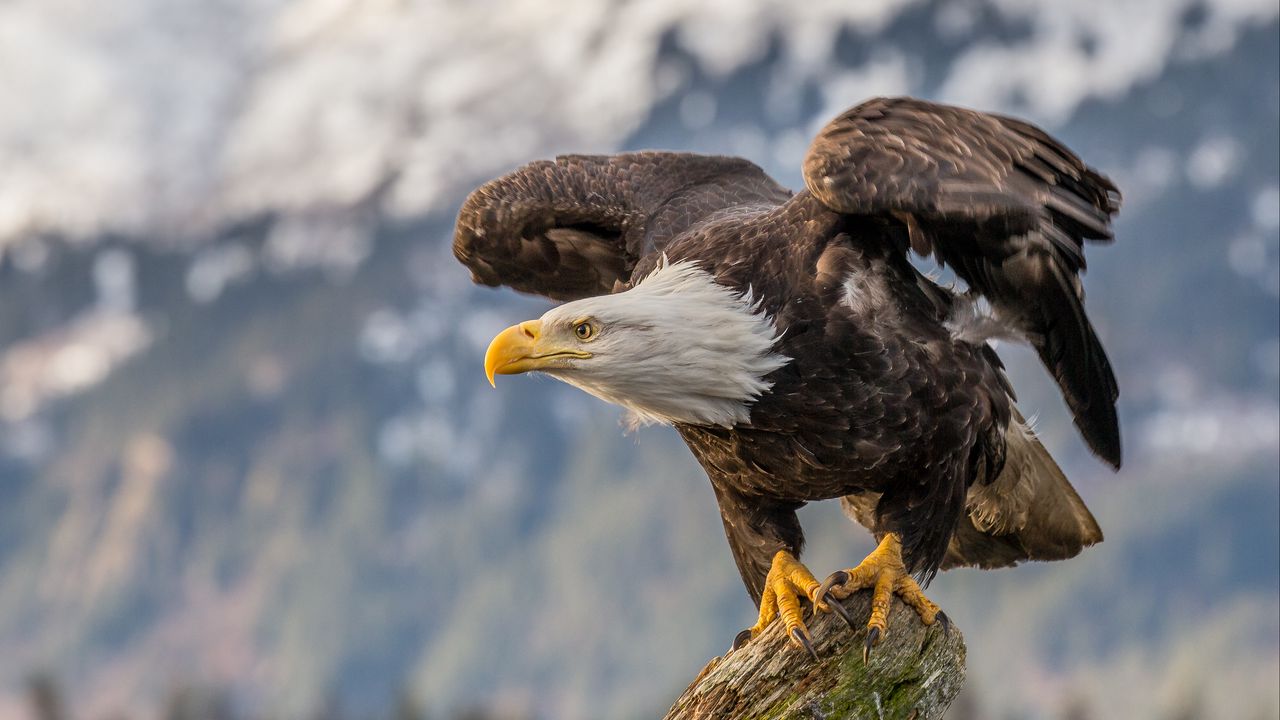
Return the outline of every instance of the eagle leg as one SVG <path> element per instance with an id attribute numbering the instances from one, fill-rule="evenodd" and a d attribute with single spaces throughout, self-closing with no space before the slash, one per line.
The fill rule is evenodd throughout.
<path id="1" fill-rule="evenodd" d="M 870 618 L 866 626 L 867 637 L 864 647 L 864 663 L 869 657 L 870 651 L 887 633 L 888 615 L 893 595 L 897 595 L 918 614 L 925 626 L 940 620 L 947 626 L 947 618 L 934 603 L 927 598 L 916 581 L 908 574 L 901 555 L 901 540 L 895 533 L 887 533 L 876 549 L 855 568 L 835 572 L 827 578 L 812 596 L 818 599 L 817 606 L 821 610 L 834 609 L 840 604 L 826 601 L 828 594 L 836 600 L 842 600 L 858 590 L 873 588 Z M 847 612 L 840 615 L 853 627 Z"/>
<path id="2" fill-rule="evenodd" d="M 816 660 L 817 656 L 812 644 L 808 630 L 802 621 L 802 609 L 799 601 L 801 597 L 813 602 L 820 585 L 810 571 L 789 552 L 784 550 L 776 552 L 766 578 L 764 590 L 761 600 L 758 621 L 754 626 L 738 634 L 732 647 L 736 650 L 756 637 L 776 618 L 781 617 L 791 642 L 809 653 Z"/>

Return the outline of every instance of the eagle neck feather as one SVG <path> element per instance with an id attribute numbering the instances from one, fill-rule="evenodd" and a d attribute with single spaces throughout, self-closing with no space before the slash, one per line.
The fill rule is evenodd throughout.
<path id="1" fill-rule="evenodd" d="M 603 328 L 594 357 L 571 371 L 551 374 L 604 400 L 626 408 L 632 426 L 656 423 L 730 427 L 750 422 L 750 406 L 773 385 L 766 377 L 791 360 L 774 349 L 780 337 L 772 319 L 753 297 L 750 287 L 742 292 L 719 282 L 694 261 L 667 262 L 665 256 L 654 271 L 626 292 L 579 301 L 557 308 L 557 312 L 587 314 L 599 319 Z"/>

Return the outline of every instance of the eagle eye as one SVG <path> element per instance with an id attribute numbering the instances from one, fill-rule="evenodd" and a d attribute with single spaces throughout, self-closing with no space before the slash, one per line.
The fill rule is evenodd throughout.
<path id="1" fill-rule="evenodd" d="M 584 341 L 592 338 L 596 332 L 593 327 L 588 321 L 582 321 L 577 324 L 574 329 L 574 332 L 577 338 Z"/>

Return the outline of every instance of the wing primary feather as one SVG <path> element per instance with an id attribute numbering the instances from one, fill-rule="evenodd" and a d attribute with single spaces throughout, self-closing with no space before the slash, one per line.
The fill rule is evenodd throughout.
<path id="1" fill-rule="evenodd" d="M 631 280 L 631 273 L 641 260 L 661 250 L 665 242 L 715 212 L 742 204 L 782 204 L 790 195 L 755 165 L 740 158 L 661 152 L 642 152 L 605 156 L 572 155 L 532 162 L 475 190 L 460 207 L 453 244 L 455 256 L 470 269 L 475 282 L 568 300 L 604 293 Z"/>
<path id="2" fill-rule="evenodd" d="M 1111 219 L 1120 206 L 1120 193 L 1108 178 L 1093 170 L 1063 144 L 1039 128 L 1020 120 L 907 98 L 876 98 L 845 112 L 819 132 L 803 161 L 806 187 L 825 206 L 845 215 L 909 216 L 910 247 L 927 249 L 1009 317 L 1018 318 L 1059 386 L 1080 431 L 1095 453 L 1118 468 L 1121 450 L 1115 404 L 1118 395 L 1114 372 L 1084 309 L 1078 274 L 1086 267 L 1084 242 L 1112 240 Z"/>

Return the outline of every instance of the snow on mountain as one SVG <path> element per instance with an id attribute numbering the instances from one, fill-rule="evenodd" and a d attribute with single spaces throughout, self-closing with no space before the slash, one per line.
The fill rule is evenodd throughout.
<path id="1" fill-rule="evenodd" d="M 906 0 L 793 4 L 770 2 L 544 2 L 529 0 L 494 2 L 311 0 L 121 0 L 108 6 L 79 0 L 20 0 L 0 6 L 0 106 L 11 108 L 0 121 L 0 246 L 45 233 L 87 240 L 108 232 L 178 241 L 202 240 L 230 221 L 267 212 L 293 213 L 346 210 L 375 197 L 385 211 L 404 218 L 444 210 L 476 181 L 535 156 L 561 151 L 614 150 L 640 125 L 656 102 L 679 88 L 679 74 L 659 65 L 660 41 L 669 36 L 714 77 L 758 59 L 772 37 L 781 43 L 778 86 L 818 85 L 829 116 L 868 94 L 912 92 L 920 87 L 919 62 L 876 42 L 875 33 L 919 4 Z M 940 84 L 940 98 L 990 109 L 1016 108 L 1046 122 L 1063 120 L 1086 98 L 1117 96 L 1178 58 L 1211 56 L 1229 50 L 1242 28 L 1276 17 L 1271 0 L 1096 0 L 1066 3 L 972 0 L 938 7 L 935 32 L 964 45 Z M 858 68 L 839 67 L 832 52 L 845 26 L 874 47 L 874 60 Z M 1024 29 L 1014 38 L 985 37 L 985 27 L 996 22 Z"/>

